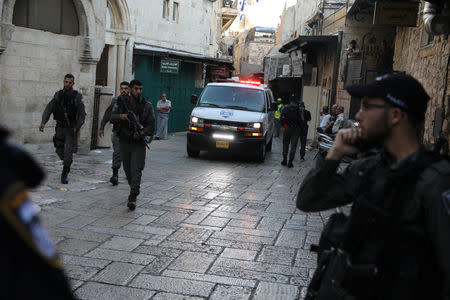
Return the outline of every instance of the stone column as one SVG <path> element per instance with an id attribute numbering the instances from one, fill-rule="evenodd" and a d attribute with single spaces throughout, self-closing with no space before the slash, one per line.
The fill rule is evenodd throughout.
<path id="1" fill-rule="evenodd" d="M 126 81 L 130 81 L 133 79 L 132 68 L 133 60 L 133 56 L 134 42 L 132 38 L 129 38 L 126 43 L 126 48 L 125 63 L 124 78 Z"/>
<path id="2" fill-rule="evenodd" d="M 116 83 L 115 90 L 117 95 L 119 93 L 120 83 L 125 80 L 124 79 L 125 61 L 126 48 L 125 50 L 125 41 L 121 41 L 121 42 L 117 47 L 117 64 Z"/>
<path id="3" fill-rule="evenodd" d="M 109 48 L 108 53 L 108 65 L 107 86 L 111 88 L 114 92 L 116 88 L 116 81 L 117 61 L 117 46 L 115 45 L 108 45 Z"/>

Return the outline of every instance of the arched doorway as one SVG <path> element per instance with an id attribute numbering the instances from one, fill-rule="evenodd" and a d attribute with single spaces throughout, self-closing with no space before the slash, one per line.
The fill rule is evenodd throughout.
<path id="1" fill-rule="evenodd" d="M 51 129 L 54 125 L 53 118 L 46 124 L 48 129 L 41 134 L 36 134 L 36 122 L 41 119 L 43 109 L 52 98 L 55 92 L 61 87 L 65 73 L 72 73 L 75 77 L 75 88 L 82 93 L 87 112 L 91 111 L 94 87 L 95 66 L 97 50 L 93 41 L 97 41 L 96 36 L 98 24 L 94 15 L 91 0 L 54 0 L 36 1 L 14 0 L 0 0 L 0 57 L 0 84 L 2 88 L 2 102 L 4 108 L 0 112 L 0 117 L 14 134 L 14 138 L 25 143 L 41 143 L 50 142 L 54 133 Z M 80 132 L 80 151 L 90 140 L 90 122 L 86 121 Z"/>

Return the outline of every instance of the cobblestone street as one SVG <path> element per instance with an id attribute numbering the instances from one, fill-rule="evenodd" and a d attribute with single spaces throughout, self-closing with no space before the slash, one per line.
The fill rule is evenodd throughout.
<path id="1" fill-rule="evenodd" d="M 50 144 L 26 146 L 46 168 L 48 176 L 40 188 L 32 192 L 32 199 L 41 207 L 41 216 L 60 252 L 68 276 L 78 297 L 82 299 L 297 299 L 302 295 L 315 266 L 315 256 L 309 252 L 310 244 L 317 242 L 324 220 L 331 212 L 305 214 L 295 208 L 295 197 L 302 179 L 312 166 L 315 152 L 307 152 L 306 161 L 300 162 L 298 151 L 292 169 L 281 166 L 281 138 L 275 139 L 272 152 L 268 154 L 265 163 L 259 164 L 244 157 L 203 153 L 196 159 L 187 158 L 186 150 L 186 133 L 176 133 L 167 140 L 153 141 L 148 152 L 136 211 L 129 211 L 126 206 L 129 188 L 121 168 L 119 186 L 111 186 L 109 179 L 111 175 L 111 149 L 94 150 L 87 155 L 75 155 L 67 186 L 60 184 L 61 163 Z"/>

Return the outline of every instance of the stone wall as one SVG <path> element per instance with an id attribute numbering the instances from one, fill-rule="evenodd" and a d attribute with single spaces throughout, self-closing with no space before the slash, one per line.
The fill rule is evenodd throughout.
<path id="1" fill-rule="evenodd" d="M 134 0 L 136 1 L 128 1 L 128 4 L 132 18 L 132 27 L 135 28 L 136 36 L 135 42 L 190 52 L 214 57 L 218 48 L 217 37 L 221 35 L 221 26 L 219 29 L 220 11 L 220 5 L 221 1 L 212 2 L 208 1 L 188 0 L 184 1 L 175 1 L 179 3 L 178 9 L 179 13 L 178 22 L 173 19 L 173 5 L 174 1 L 169 1 L 169 18 L 165 19 L 162 15 L 163 11 L 163 1 Z"/>
<path id="2" fill-rule="evenodd" d="M 246 50 L 247 53 L 249 58 L 248 63 L 252 64 L 261 65 L 262 67 L 263 63 L 264 57 L 268 54 L 274 45 L 274 44 L 270 43 L 252 42 L 250 42 Z"/>
<path id="3" fill-rule="evenodd" d="M 1 45 L 0 58 L 0 122 L 12 131 L 12 137 L 22 143 L 34 143 L 51 142 L 54 131 L 54 122 L 52 118 L 47 124 L 43 134 L 38 129 L 45 106 L 51 99 L 55 92 L 63 87 L 64 74 L 71 73 L 75 76 L 75 83 L 74 88 L 83 94 L 87 115 L 85 124 L 80 132 L 79 144 L 81 152 L 89 148 L 92 126 L 92 118 L 96 65 L 104 45 L 104 41 L 106 2 L 82 0 L 74 0 L 80 24 L 80 36 L 71 36 L 16 26 L 12 24 L 12 19 L 15 0 L 0 2 L 0 27 L 9 29 L 7 34 L 2 30 L 0 34 Z"/>
<path id="4" fill-rule="evenodd" d="M 443 35 L 434 37 L 434 42 L 427 47 L 421 49 L 422 23 L 421 20 L 419 26 L 415 28 L 398 28 L 395 45 L 394 68 L 396 70 L 404 71 L 418 79 L 423 85 L 431 98 L 430 102 L 427 109 L 424 133 L 424 143 L 434 142 L 433 133 L 435 114 L 435 110 L 440 107 L 444 109 L 445 115 L 442 129 L 447 140 L 450 140 L 449 110 L 450 92 L 448 86 L 450 81 L 448 77 L 450 56 L 450 43 Z"/>
<path id="5" fill-rule="evenodd" d="M 43 31 L 20 27 L 16 27 L 6 49 L 0 57 L 0 81 L 1 87 L 0 118 L 5 125 L 12 130 L 14 139 L 24 143 L 50 142 L 54 133 L 53 127 L 55 123 L 52 119 L 48 122 L 44 133 L 40 133 L 38 129 L 45 106 L 51 99 L 55 92 L 63 87 L 64 74 L 71 73 L 75 76 L 75 83 L 74 88 L 78 90 L 83 94 L 87 113 L 86 122 L 80 133 L 80 143 L 89 145 L 91 122 L 90 122 L 94 92 L 95 72 L 95 65 L 83 65 L 79 63 L 79 49 L 83 47 L 84 42 L 83 38 L 56 34 Z"/>

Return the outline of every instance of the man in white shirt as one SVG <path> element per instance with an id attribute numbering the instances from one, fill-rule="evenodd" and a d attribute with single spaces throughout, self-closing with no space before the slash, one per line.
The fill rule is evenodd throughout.
<path id="1" fill-rule="evenodd" d="M 329 113 L 329 108 L 328 106 L 324 106 L 322 112 L 322 116 L 320 118 L 320 123 L 319 127 L 323 130 L 321 131 L 324 132 L 328 124 L 328 122 L 331 116 Z"/>
<path id="2" fill-rule="evenodd" d="M 167 134 L 169 113 L 171 108 L 171 101 L 166 99 L 167 97 L 165 93 L 164 92 L 161 96 L 161 101 L 160 99 L 157 103 L 157 113 L 158 111 L 157 124 L 158 128 L 155 136 L 155 140 L 166 139 L 167 139 Z"/>
<path id="3" fill-rule="evenodd" d="M 346 121 L 346 119 L 344 113 L 344 107 L 342 106 L 337 106 L 336 111 L 337 117 L 335 121 L 332 129 L 332 133 L 335 134 L 340 130 L 338 129 L 344 128 Z"/>

